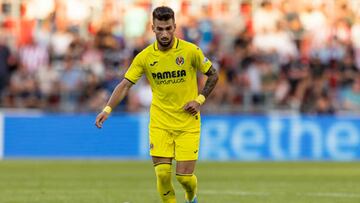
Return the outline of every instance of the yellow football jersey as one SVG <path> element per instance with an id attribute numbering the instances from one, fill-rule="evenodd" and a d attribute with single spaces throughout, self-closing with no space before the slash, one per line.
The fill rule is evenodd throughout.
<path id="1" fill-rule="evenodd" d="M 175 41 L 171 49 L 164 51 L 158 49 L 156 41 L 141 52 L 136 56 L 125 75 L 126 79 L 135 84 L 141 77 L 145 73 L 152 89 L 152 104 L 150 110 L 150 122 L 149 126 L 159 128 L 166 129 L 190 131 L 200 131 L 200 114 L 194 116 L 183 110 L 183 106 L 188 102 L 195 99 L 198 95 L 197 76 L 198 69 L 204 74 L 208 71 L 212 64 L 203 54 L 199 47 L 193 44 L 177 38 L 174 38 Z"/>

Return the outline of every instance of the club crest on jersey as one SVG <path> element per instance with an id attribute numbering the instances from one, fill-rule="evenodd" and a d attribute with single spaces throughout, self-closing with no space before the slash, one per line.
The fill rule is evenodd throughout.
<path id="1" fill-rule="evenodd" d="M 176 64 L 180 66 L 184 64 L 184 58 L 182 56 L 178 56 L 176 59 Z"/>

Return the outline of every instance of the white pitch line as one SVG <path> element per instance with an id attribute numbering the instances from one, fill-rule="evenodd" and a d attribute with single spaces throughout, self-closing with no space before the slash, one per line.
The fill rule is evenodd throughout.
<path id="1" fill-rule="evenodd" d="M 360 198 L 360 194 L 350 193 L 343 193 L 335 192 L 331 193 L 327 192 L 325 193 L 296 193 L 299 195 L 311 196 L 316 197 L 330 197 L 347 198 Z"/>
<path id="2" fill-rule="evenodd" d="M 283 196 L 287 194 L 286 193 L 278 192 L 254 192 L 248 191 L 228 190 L 201 190 L 200 189 L 199 194 L 210 195 L 222 195 L 243 196 L 264 196 L 279 195 Z M 360 194 L 352 193 L 328 192 L 324 193 L 296 193 L 297 196 L 321 197 L 325 197 L 344 198 L 360 198 Z M 288 194 L 291 195 L 291 193 Z"/>
<path id="3" fill-rule="evenodd" d="M 200 190 L 199 192 L 200 194 L 215 195 L 223 194 L 227 195 L 242 196 L 268 196 L 271 194 L 267 192 L 257 192 L 241 191 L 223 190 Z"/>

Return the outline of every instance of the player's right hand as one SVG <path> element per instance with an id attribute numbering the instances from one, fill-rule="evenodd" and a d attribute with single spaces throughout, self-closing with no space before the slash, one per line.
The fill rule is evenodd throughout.
<path id="1" fill-rule="evenodd" d="M 97 115 L 95 123 L 96 127 L 100 129 L 107 118 L 108 118 L 109 114 L 105 112 L 102 112 Z"/>

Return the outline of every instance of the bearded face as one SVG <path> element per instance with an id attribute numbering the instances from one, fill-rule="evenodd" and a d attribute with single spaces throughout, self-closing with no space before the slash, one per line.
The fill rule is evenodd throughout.
<path id="1" fill-rule="evenodd" d="M 165 49 L 170 48 L 171 45 L 174 38 L 174 34 L 176 27 L 176 26 L 173 19 L 168 19 L 170 20 L 163 21 L 156 19 L 154 19 L 153 23 L 152 28 L 156 36 L 156 39 L 161 48 Z"/>

